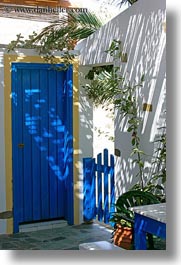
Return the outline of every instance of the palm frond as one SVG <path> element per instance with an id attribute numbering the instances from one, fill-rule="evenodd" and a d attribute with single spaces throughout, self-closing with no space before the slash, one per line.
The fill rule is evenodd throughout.
<path id="1" fill-rule="evenodd" d="M 112 3 L 115 3 L 116 1 L 117 6 L 121 6 L 120 7 L 124 4 L 128 4 L 127 3 L 130 5 L 134 4 L 134 3 L 138 1 L 136 0 L 119 0 L 121 1 L 116 0 L 112 0 L 111 4 Z"/>
<path id="2" fill-rule="evenodd" d="M 33 48 L 37 47 L 37 48 L 41 54 L 46 54 L 50 53 L 55 50 L 62 50 L 65 48 L 68 50 L 72 50 L 77 42 L 82 39 L 86 38 L 100 28 L 103 24 L 99 18 L 94 14 L 89 12 L 85 13 L 76 13 L 71 12 L 64 14 L 64 16 L 57 20 L 52 22 L 39 33 L 34 33 L 27 39 L 23 39 L 23 36 L 18 35 L 16 41 L 12 41 L 9 45 L 9 50 L 12 50 L 17 47 L 28 48 Z"/>
<path id="3" fill-rule="evenodd" d="M 69 17 L 70 16 L 75 19 L 76 22 L 78 22 L 78 24 L 82 26 L 87 26 L 85 27 L 90 28 L 95 30 L 99 29 L 102 25 L 102 24 L 101 20 L 93 13 L 88 12 L 84 13 L 69 13 Z"/>
<path id="4" fill-rule="evenodd" d="M 45 27 L 32 41 L 37 42 L 42 38 L 47 36 L 51 36 L 58 35 L 62 37 L 68 33 L 73 39 L 77 39 L 77 40 L 85 38 L 89 36 L 89 35 L 93 33 L 102 26 L 102 22 L 101 21 L 96 15 L 89 12 L 85 13 L 76 13 L 70 12 L 66 14 L 65 15 L 65 16 L 56 21 L 52 22 L 49 26 Z"/>

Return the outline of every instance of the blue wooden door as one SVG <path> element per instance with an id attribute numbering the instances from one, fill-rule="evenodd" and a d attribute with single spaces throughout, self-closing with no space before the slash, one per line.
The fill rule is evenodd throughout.
<path id="1" fill-rule="evenodd" d="M 14 223 L 14 232 L 18 232 L 18 227 L 20 223 L 61 218 L 65 218 L 69 224 L 73 224 L 73 148 L 72 125 L 72 66 L 70 65 L 67 71 L 58 71 L 54 69 L 48 64 L 22 63 L 12 63 L 12 118 L 13 184 L 13 201 Z"/>

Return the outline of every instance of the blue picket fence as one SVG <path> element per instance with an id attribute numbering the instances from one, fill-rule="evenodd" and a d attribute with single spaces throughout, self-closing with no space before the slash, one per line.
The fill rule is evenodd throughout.
<path id="1" fill-rule="evenodd" d="M 114 183 L 114 156 L 108 154 L 108 150 L 104 148 L 103 155 L 101 153 L 97 155 L 97 159 L 93 158 L 83 158 L 83 192 L 84 196 L 83 201 L 83 215 L 85 221 L 89 221 L 97 218 L 99 221 L 103 221 L 105 223 L 109 223 L 110 213 L 114 211 L 115 196 Z"/>

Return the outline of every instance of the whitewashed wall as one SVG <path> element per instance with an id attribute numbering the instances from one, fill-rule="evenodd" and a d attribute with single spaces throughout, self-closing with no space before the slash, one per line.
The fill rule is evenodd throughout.
<path id="1" fill-rule="evenodd" d="M 36 21 L 19 19 L 15 19 L 0 17 L 0 44 L 9 44 L 11 41 L 16 39 L 16 35 L 20 33 L 27 38 L 29 35 L 33 33 L 33 31 L 38 32 L 44 27 L 48 25 L 48 23 L 46 22 L 40 22 Z"/>
<path id="2" fill-rule="evenodd" d="M 126 75 L 131 82 L 139 81 L 143 73 L 145 76 L 144 86 L 140 93 L 140 107 L 144 103 L 152 104 L 153 108 L 153 112 L 142 112 L 143 121 L 143 125 L 141 129 L 142 140 L 141 147 L 147 154 L 152 155 L 154 151 L 154 141 L 159 131 L 158 128 L 164 125 L 166 104 L 166 53 L 165 49 L 166 41 L 166 36 L 164 28 L 166 3 L 165 0 L 140 0 L 110 21 L 94 34 L 78 44 L 77 49 L 80 49 L 80 61 L 81 65 L 102 65 L 112 62 L 112 58 L 103 51 L 108 49 L 113 39 L 120 40 L 122 43 L 123 49 L 128 55 L 127 63 L 123 63 L 119 62 L 121 74 L 124 76 Z M 126 131 L 126 124 L 124 120 L 120 120 L 119 114 L 115 117 L 115 147 L 121 151 L 121 157 L 116 157 L 116 179 L 117 195 L 127 190 L 138 180 L 134 178 L 137 172 L 132 164 L 132 159 L 129 158 L 131 150 L 130 136 Z M 151 165 L 151 160 L 147 156 L 144 163 L 149 173 Z M 104 119 L 102 116 L 102 125 L 104 128 Z M 151 175 L 148 173 L 147 178 Z M 97 118 L 95 116 L 94 123 Z"/>
<path id="3" fill-rule="evenodd" d="M 90 67 L 82 66 L 80 66 L 79 69 L 79 107 L 79 148 L 80 146 L 79 154 L 80 152 L 79 159 L 79 182 L 77 186 L 77 195 L 79 198 L 79 223 L 83 223 L 83 169 L 83 158 L 88 157 L 92 157 L 93 155 L 93 144 L 92 146 L 93 138 L 93 110 L 91 102 L 88 99 L 85 93 L 83 86 L 85 83 L 85 76 L 88 72 L 90 69 Z"/>
<path id="4" fill-rule="evenodd" d="M 105 148 L 108 149 L 110 154 L 114 154 L 114 140 L 111 138 L 114 138 L 114 113 L 109 111 L 105 111 L 102 107 L 94 107 L 93 110 L 93 154 L 95 158 L 98 155 L 96 154 L 102 153 Z"/>

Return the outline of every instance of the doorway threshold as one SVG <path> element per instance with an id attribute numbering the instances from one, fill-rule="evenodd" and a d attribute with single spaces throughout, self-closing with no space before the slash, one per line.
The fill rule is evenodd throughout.
<path id="1" fill-rule="evenodd" d="M 19 227 L 19 232 L 31 232 L 36 231 L 49 229 L 58 228 L 64 227 L 68 225 L 67 222 L 68 221 L 62 220 L 55 220 L 51 221 L 37 222 L 25 224 L 20 224 Z"/>

